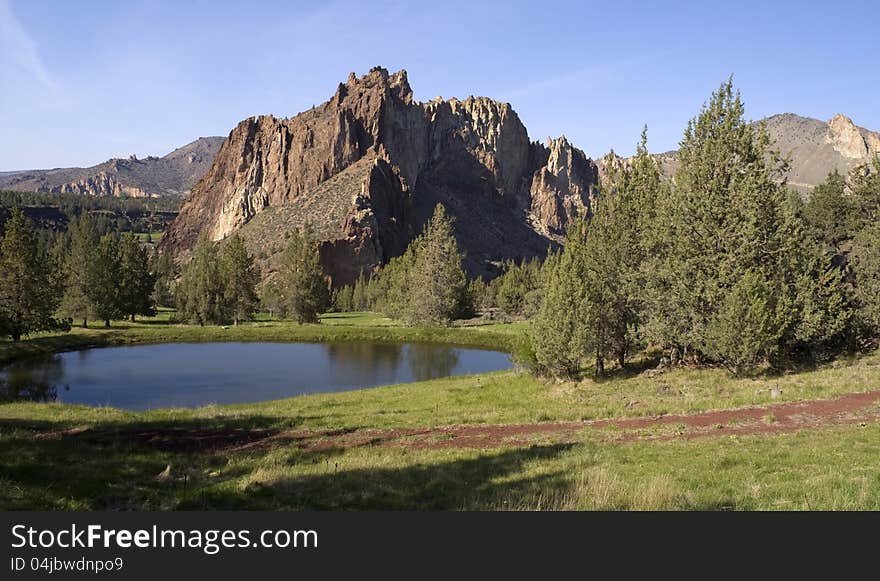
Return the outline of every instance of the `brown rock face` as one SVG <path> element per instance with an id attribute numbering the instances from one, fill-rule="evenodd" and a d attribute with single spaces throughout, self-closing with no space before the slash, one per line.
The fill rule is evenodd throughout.
<path id="1" fill-rule="evenodd" d="M 547 147 L 530 143 L 527 132 L 510 105 L 483 97 L 415 102 L 405 71 L 393 74 L 377 67 L 361 78 L 351 75 L 327 103 L 291 118 L 257 117 L 240 122 L 223 144 L 210 170 L 192 191 L 179 216 L 162 240 L 162 248 L 184 257 L 202 233 L 218 241 L 240 229 L 253 247 L 267 255 L 265 272 L 273 271 L 273 257 L 283 246 L 284 232 L 310 222 L 322 240 L 322 257 L 336 284 L 350 283 L 363 270 L 372 269 L 403 252 L 438 202 L 442 202 L 456 219 L 456 234 L 466 253 L 466 268 L 473 274 L 490 274 L 498 260 L 525 258 L 545 253 L 574 214 L 587 211 L 597 191 L 598 175 L 595 164 L 563 138 L 549 141 Z"/>
<path id="2" fill-rule="evenodd" d="M 597 166 L 581 151 L 571 146 L 564 136 L 557 139 L 548 139 L 546 149 L 537 155 L 547 158 L 546 164 L 535 173 L 530 190 L 532 211 L 538 223 L 546 227 L 551 234 L 563 235 L 567 223 L 576 216 L 590 216 L 594 198 L 598 195 L 599 173 Z"/>

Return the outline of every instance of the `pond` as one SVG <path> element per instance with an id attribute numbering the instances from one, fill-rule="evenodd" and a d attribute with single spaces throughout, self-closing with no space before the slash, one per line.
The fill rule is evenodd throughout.
<path id="1" fill-rule="evenodd" d="M 0 369 L 0 401 L 22 400 L 108 406 L 137 411 L 168 407 L 197 407 L 206 405 L 265 401 L 312 393 L 335 392 L 430 379 L 454 375 L 481 373 L 511 368 L 512 364 L 507 353 L 427 344 L 393 344 L 358 342 L 334 343 L 229 343 L 167 344 L 91 349 L 64 353 L 17 362 Z"/>

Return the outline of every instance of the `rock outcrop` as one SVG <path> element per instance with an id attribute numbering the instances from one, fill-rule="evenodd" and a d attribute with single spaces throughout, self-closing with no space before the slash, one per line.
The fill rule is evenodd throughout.
<path id="1" fill-rule="evenodd" d="M 557 139 L 548 139 L 546 148 L 540 148 L 535 154 L 543 162 L 535 173 L 530 187 L 531 209 L 537 223 L 546 228 L 548 233 L 562 235 L 568 222 L 576 216 L 589 216 L 592 212 L 594 200 L 598 194 L 600 176 L 598 167 L 580 150 L 573 147 L 563 135 Z"/>
<path id="2" fill-rule="evenodd" d="M 853 172 L 865 172 L 876 155 L 880 157 L 880 134 L 855 125 L 849 117 L 838 113 L 827 122 L 790 113 L 771 116 L 762 120 L 776 149 L 791 161 L 786 178 L 788 184 L 804 195 L 808 195 L 812 188 L 826 179 L 828 173 L 836 169 L 845 176 Z M 676 152 L 672 151 L 657 155 L 666 177 L 672 177 L 678 166 Z"/>
<path id="3" fill-rule="evenodd" d="M 243 120 L 224 142 L 211 168 L 194 188 L 162 242 L 162 248 L 183 259 L 203 233 L 216 242 L 240 230 L 254 250 L 263 255 L 264 274 L 271 275 L 286 232 L 310 223 L 322 241 L 321 255 L 336 285 L 350 282 L 365 270 L 371 270 L 403 252 L 438 203 L 443 203 L 456 220 L 456 234 L 466 254 L 465 265 L 472 275 L 490 274 L 500 261 L 541 255 L 558 241 L 572 215 L 588 212 L 598 191 L 598 167 L 564 138 L 549 140 L 547 146 L 532 143 L 512 106 L 483 97 L 416 102 L 405 71 L 390 74 L 379 66 L 360 78 L 352 74 L 326 103 L 288 119 L 264 116 Z"/>
<path id="4" fill-rule="evenodd" d="M 14 172 L 0 175 L 0 189 L 18 191 L 34 191 L 99 196 L 153 197 L 168 196 L 186 196 L 195 182 L 207 172 L 223 141 L 222 137 L 208 137 L 199 139 L 178 149 L 163 157 L 148 157 L 140 160 L 133 154 L 126 159 L 116 158 L 90 168 L 68 168 Z"/>

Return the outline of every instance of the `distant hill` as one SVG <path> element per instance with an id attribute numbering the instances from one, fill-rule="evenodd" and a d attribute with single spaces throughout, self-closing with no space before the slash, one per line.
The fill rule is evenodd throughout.
<path id="1" fill-rule="evenodd" d="M 100 196 L 126 196 L 135 197 L 186 196 L 191 188 L 208 170 L 225 138 L 213 136 L 200 138 L 161 157 L 149 157 L 138 160 L 134 155 L 126 159 L 115 158 L 90 168 L 61 168 L 57 169 L 4 172 L 0 173 L 0 190 L 66 193 Z"/>
<path id="2" fill-rule="evenodd" d="M 836 169 L 845 175 L 869 163 L 874 156 L 880 155 L 880 134 L 855 125 L 849 117 L 839 114 L 827 122 L 790 113 L 783 113 L 764 119 L 770 137 L 774 140 L 776 149 L 790 160 L 791 166 L 787 176 L 789 185 L 803 193 L 808 193 L 816 185 L 824 181 L 828 173 Z M 678 164 L 675 150 L 657 155 L 666 177 L 673 176 Z"/>

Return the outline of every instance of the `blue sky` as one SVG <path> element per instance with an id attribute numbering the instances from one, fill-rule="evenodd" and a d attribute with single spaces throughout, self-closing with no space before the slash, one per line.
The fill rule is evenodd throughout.
<path id="1" fill-rule="evenodd" d="M 880 131 L 880 57 L 877 24 L 880 20 L 880 2 L 770 2 L 625 2 L 489 2 L 445 0 L 441 2 L 366 2 L 78 1 L 0 0 L 0 170 L 90 165 L 112 157 L 162 155 L 202 135 L 226 135 L 241 118 L 266 113 L 289 117 L 329 98 L 351 70 L 363 75 L 373 65 L 407 70 L 417 100 L 484 95 L 512 103 L 534 141 L 563 134 L 593 157 L 612 149 L 631 154 L 643 124 L 649 126 L 649 150 L 675 149 L 686 123 L 719 84 L 732 73 L 752 119 L 787 111 L 826 120 L 841 111 L 863 126 Z"/>

